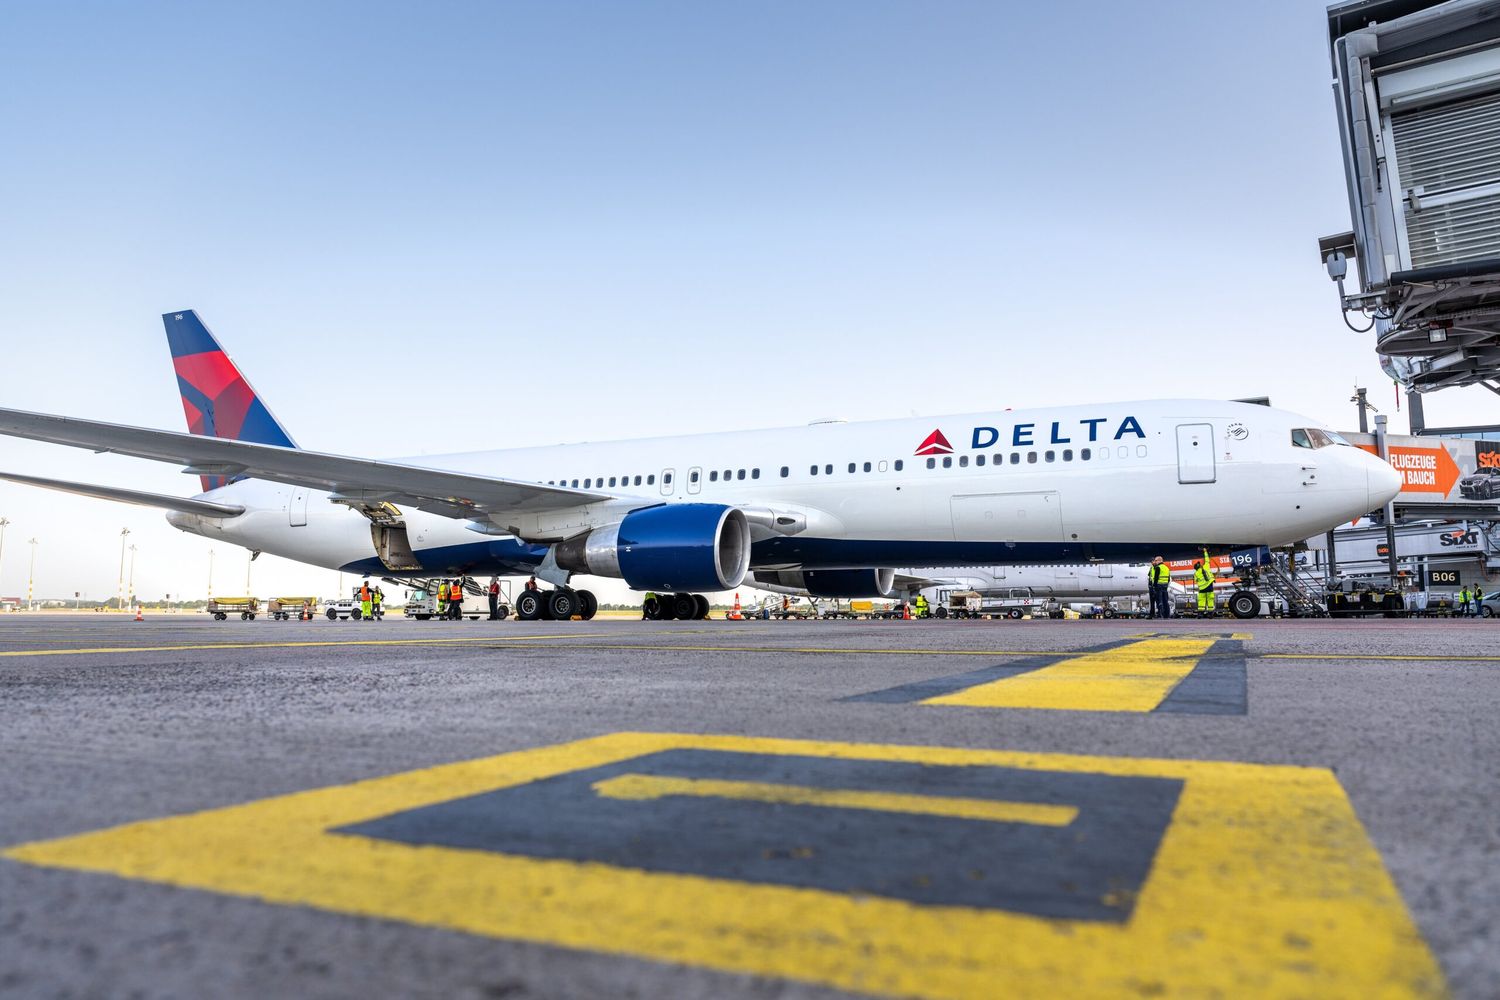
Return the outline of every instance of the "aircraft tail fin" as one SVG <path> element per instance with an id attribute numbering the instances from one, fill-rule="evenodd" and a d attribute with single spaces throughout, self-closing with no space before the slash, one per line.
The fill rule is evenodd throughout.
<path id="1" fill-rule="evenodd" d="M 196 435 L 291 448 L 297 446 L 193 309 L 162 314 L 189 432 Z M 225 485 L 230 479 L 206 476 L 201 479 L 205 491 Z"/>

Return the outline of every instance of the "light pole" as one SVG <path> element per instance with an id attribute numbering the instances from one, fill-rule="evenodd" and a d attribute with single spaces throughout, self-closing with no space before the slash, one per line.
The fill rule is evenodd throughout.
<path id="1" fill-rule="evenodd" d="M 124 611 L 124 580 L 126 541 L 131 532 L 128 527 L 121 530 L 121 550 L 119 572 L 117 587 L 117 611 Z"/>
<path id="2" fill-rule="evenodd" d="M 0 569 L 3 569 L 3 559 L 4 541 L 5 527 L 11 523 L 8 519 L 0 517 Z"/>
<path id="3" fill-rule="evenodd" d="M 36 547 L 39 541 L 33 537 L 28 543 L 31 547 L 30 567 L 28 573 L 28 587 L 27 598 L 28 610 L 34 610 L 34 570 Z"/>
<path id="4" fill-rule="evenodd" d="M 132 544 L 129 546 L 130 558 L 130 564 L 128 585 L 129 591 L 129 606 L 134 606 L 135 602 L 134 596 L 133 581 L 134 566 L 137 549 L 136 545 Z"/>
<path id="5" fill-rule="evenodd" d="M 210 549 L 208 563 L 208 579 L 207 596 L 209 601 L 212 602 L 213 573 L 214 567 L 214 550 Z"/>

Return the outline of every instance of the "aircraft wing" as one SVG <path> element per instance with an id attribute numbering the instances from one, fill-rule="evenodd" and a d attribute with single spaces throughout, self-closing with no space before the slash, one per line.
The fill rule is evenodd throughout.
<path id="1" fill-rule="evenodd" d="M 18 474 L 0 472 L 0 479 L 36 486 L 83 496 L 145 506 L 167 509 L 209 518 L 232 518 L 244 513 L 245 508 L 241 506 L 144 492 L 120 488 L 72 482 Z"/>
<path id="2" fill-rule="evenodd" d="M 355 505 L 401 503 L 457 519 L 504 522 L 503 517 L 576 507 L 617 498 L 613 495 L 514 480 L 290 448 L 0 408 L 0 434 L 182 465 L 185 472 L 199 475 L 254 478 L 327 491 Z"/>

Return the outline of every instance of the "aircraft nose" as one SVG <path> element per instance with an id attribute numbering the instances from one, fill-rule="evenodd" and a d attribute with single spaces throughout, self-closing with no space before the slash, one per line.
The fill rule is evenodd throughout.
<path id="1" fill-rule="evenodd" d="M 1365 454 L 1369 496 L 1370 510 L 1381 508 L 1396 497 L 1404 484 L 1403 476 L 1388 463 L 1375 456 Z"/>

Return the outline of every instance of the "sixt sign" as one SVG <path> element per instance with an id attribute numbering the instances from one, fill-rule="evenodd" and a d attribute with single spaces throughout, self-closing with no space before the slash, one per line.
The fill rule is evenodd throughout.
<path id="1" fill-rule="evenodd" d="M 1031 422 L 1018 423 L 1009 428 L 1007 435 L 997 427 L 979 426 L 972 430 L 971 449 L 990 448 L 1004 441 L 1009 447 L 1023 447 L 1044 444 L 1088 443 L 1103 440 L 1118 441 L 1130 435 L 1144 440 L 1146 436 L 1138 420 L 1131 415 L 1115 422 L 1111 417 L 1089 418 L 1071 421 Z"/>

